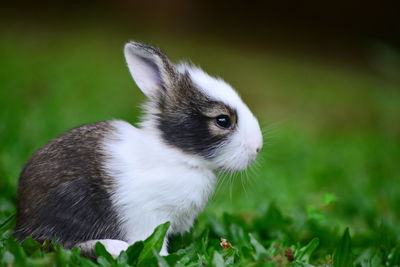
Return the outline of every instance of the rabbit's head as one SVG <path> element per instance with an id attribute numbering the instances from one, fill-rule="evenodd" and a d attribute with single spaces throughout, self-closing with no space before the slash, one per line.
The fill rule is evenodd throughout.
<path id="1" fill-rule="evenodd" d="M 244 169 L 255 159 L 262 146 L 262 134 L 257 120 L 232 87 L 221 79 L 209 76 L 199 68 L 186 63 L 174 65 L 159 49 L 136 42 L 130 42 L 125 45 L 125 56 L 131 74 L 137 85 L 148 98 L 145 108 L 145 115 L 141 126 L 158 132 L 165 143 L 182 151 L 202 157 L 213 169 L 227 171 L 236 171 Z"/>

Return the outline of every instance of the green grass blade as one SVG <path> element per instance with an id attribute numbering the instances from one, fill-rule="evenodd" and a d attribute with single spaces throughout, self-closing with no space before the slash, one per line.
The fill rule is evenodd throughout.
<path id="1" fill-rule="evenodd" d="M 333 259 L 333 266 L 336 267 L 352 267 L 353 265 L 353 260 L 351 248 L 351 239 L 349 234 L 349 230 L 347 227 L 338 246 L 336 249 Z"/>
<path id="2" fill-rule="evenodd" d="M 11 228 L 11 226 L 15 223 L 16 215 L 14 214 L 10 216 L 6 219 L 0 224 L 0 233 L 1 233 Z"/>

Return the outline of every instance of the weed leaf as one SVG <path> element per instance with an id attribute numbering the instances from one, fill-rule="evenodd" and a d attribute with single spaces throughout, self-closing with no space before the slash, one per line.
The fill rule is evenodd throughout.
<path id="1" fill-rule="evenodd" d="M 268 253 L 264 246 L 263 246 L 255 239 L 253 235 L 249 233 L 250 241 L 250 242 L 255 250 L 255 259 L 258 260 L 265 259 L 263 258 L 267 257 Z"/>
<path id="2" fill-rule="evenodd" d="M 224 267 L 225 265 L 224 260 L 221 254 L 220 254 L 216 251 L 215 251 L 213 256 L 212 265 L 212 266 L 219 267 Z"/>
<path id="3" fill-rule="evenodd" d="M 140 266 L 145 260 L 153 257 L 153 249 L 155 249 L 155 251 L 159 253 L 163 244 L 164 240 L 164 238 L 170 225 L 170 221 L 160 225 L 156 227 L 152 235 L 145 240 L 143 249 L 139 256 L 138 261 L 138 265 Z"/>
<path id="4" fill-rule="evenodd" d="M 319 240 L 318 238 L 314 238 L 304 247 L 299 250 L 298 251 L 297 255 L 295 255 L 296 261 L 299 261 L 305 263 L 309 263 L 310 258 L 312 254 L 319 245 Z"/>
<path id="5" fill-rule="evenodd" d="M 97 259 L 98 263 L 102 265 L 105 265 L 110 264 L 115 262 L 115 261 L 111 254 L 107 251 L 102 243 L 98 242 L 97 242 L 95 246 L 95 252 L 98 258 Z"/>

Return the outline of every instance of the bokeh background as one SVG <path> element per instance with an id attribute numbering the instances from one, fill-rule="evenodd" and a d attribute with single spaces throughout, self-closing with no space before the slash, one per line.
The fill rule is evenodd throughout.
<path id="1" fill-rule="evenodd" d="M 236 88 L 259 119 L 265 134 L 265 145 L 258 161 L 251 169 L 234 177 L 222 176 L 216 193 L 202 216 L 220 215 L 224 212 L 239 213 L 246 218 L 262 214 L 272 201 L 285 214 L 294 217 L 299 224 L 310 217 L 339 230 L 348 225 L 356 235 L 379 236 L 381 227 L 386 228 L 387 238 L 397 242 L 400 235 L 400 34 L 399 5 L 394 1 L 277 1 L 260 3 L 252 1 L 122 1 L 5 1 L 0 8 L 0 218 L 4 219 L 15 211 L 16 185 L 20 170 L 33 151 L 64 131 L 81 124 L 117 118 L 136 123 L 144 98 L 130 77 L 123 58 L 122 47 L 130 39 L 159 46 L 175 61 L 189 59 L 212 74 L 223 78 Z"/>

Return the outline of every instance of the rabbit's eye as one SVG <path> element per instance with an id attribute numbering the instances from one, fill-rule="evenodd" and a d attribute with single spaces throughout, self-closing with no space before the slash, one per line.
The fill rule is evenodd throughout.
<path id="1" fill-rule="evenodd" d="M 231 120 L 229 116 L 225 115 L 221 115 L 217 117 L 216 117 L 215 121 L 218 126 L 225 129 L 229 129 L 231 126 Z"/>

